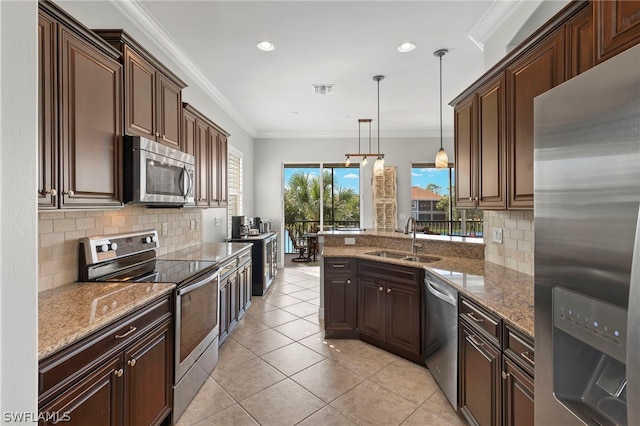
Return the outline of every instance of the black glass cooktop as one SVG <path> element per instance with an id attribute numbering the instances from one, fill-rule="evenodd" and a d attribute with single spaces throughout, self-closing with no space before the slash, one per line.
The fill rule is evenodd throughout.
<path id="1" fill-rule="evenodd" d="M 153 260 L 133 269 L 108 277 L 108 281 L 159 282 L 175 283 L 179 285 L 210 271 L 214 271 L 219 264 L 218 262 L 208 261 L 163 260 Z"/>

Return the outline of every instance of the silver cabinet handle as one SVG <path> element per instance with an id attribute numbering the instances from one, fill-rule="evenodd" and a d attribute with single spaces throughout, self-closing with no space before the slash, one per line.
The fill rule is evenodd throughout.
<path id="1" fill-rule="evenodd" d="M 506 380 L 510 375 L 510 374 L 503 371 L 501 374 L 502 375 L 502 379 Z"/>
<path id="2" fill-rule="evenodd" d="M 471 197 L 469 197 L 469 201 L 472 201 L 474 199 Z"/>
<path id="3" fill-rule="evenodd" d="M 122 368 L 119 369 L 114 372 L 114 374 L 118 377 L 122 377 L 124 373 Z"/>
<path id="4" fill-rule="evenodd" d="M 484 320 L 485 319 L 476 317 L 474 313 L 472 312 L 467 313 L 467 314 L 469 318 L 470 317 L 473 321 L 480 323 L 482 323 Z"/>
<path id="5" fill-rule="evenodd" d="M 157 137 L 159 137 L 159 132 L 156 132 L 155 135 Z"/>
<path id="6" fill-rule="evenodd" d="M 346 284 L 351 284 L 351 280 L 349 279 L 347 279 L 346 282 Z"/>
<path id="7" fill-rule="evenodd" d="M 525 351 L 520 353 L 520 356 L 532 364 L 535 364 L 534 360 L 530 355 L 529 351 Z"/>
<path id="8" fill-rule="evenodd" d="M 484 346 L 484 343 L 482 341 L 478 340 L 476 336 L 472 335 L 470 335 L 466 337 L 466 340 L 473 344 L 473 345 L 478 347 L 483 346 Z"/>
<path id="9" fill-rule="evenodd" d="M 57 196 L 57 190 L 55 189 L 51 189 L 46 191 L 46 194 L 48 194 L 54 197 Z"/>
<path id="10" fill-rule="evenodd" d="M 384 289 L 384 287 L 383 286 L 379 286 L 379 288 L 378 288 L 381 293 Z"/>
<path id="11" fill-rule="evenodd" d="M 63 191 L 63 195 L 67 195 L 71 197 L 75 194 L 73 190 L 69 190 L 64 192 Z"/>
<path id="12" fill-rule="evenodd" d="M 131 326 L 130 325 L 130 329 L 125 333 L 121 335 L 115 335 L 116 340 L 117 339 L 121 339 L 125 338 L 133 333 L 137 330 L 137 327 Z"/>
<path id="13" fill-rule="evenodd" d="M 389 287 L 387 290 L 387 293 L 390 293 L 391 291 L 391 290 Z"/>
<path id="14" fill-rule="evenodd" d="M 480 199 L 476 196 L 474 199 L 474 201 L 478 201 Z"/>
<path id="15" fill-rule="evenodd" d="M 129 366 L 133 367 L 135 366 L 137 361 L 135 360 L 137 359 L 133 358 L 129 360 L 128 363 Z"/>
<path id="16" fill-rule="evenodd" d="M 344 268 L 345 266 L 345 264 L 333 264 L 332 267 L 332 268 L 336 269 L 334 268 Z"/>

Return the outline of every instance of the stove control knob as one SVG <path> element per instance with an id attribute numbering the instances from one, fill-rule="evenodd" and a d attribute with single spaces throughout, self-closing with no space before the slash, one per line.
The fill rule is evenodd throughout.
<path id="1" fill-rule="evenodd" d="M 151 237 L 146 237 L 142 239 L 143 244 L 149 244 L 151 241 Z"/>
<path id="2" fill-rule="evenodd" d="M 111 243 L 110 248 L 111 250 L 116 251 L 118 247 L 117 243 L 113 242 L 115 243 Z"/>
<path id="3" fill-rule="evenodd" d="M 109 245 L 105 243 L 100 246 L 97 247 L 98 252 L 107 252 L 109 249 Z"/>
<path id="4" fill-rule="evenodd" d="M 157 243 L 158 241 L 158 237 L 154 235 L 155 236 L 151 237 L 152 242 Z"/>

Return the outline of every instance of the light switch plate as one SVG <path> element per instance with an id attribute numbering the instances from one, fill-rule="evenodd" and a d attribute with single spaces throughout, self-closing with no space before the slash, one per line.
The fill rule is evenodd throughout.
<path id="1" fill-rule="evenodd" d="M 503 229 L 501 228 L 493 228 L 492 239 L 492 241 L 496 243 L 501 244 L 503 243 Z"/>
<path id="2" fill-rule="evenodd" d="M 355 238 L 351 237 L 352 238 L 347 237 L 345 237 L 344 241 L 346 246 L 347 245 L 355 245 Z"/>
<path id="3" fill-rule="evenodd" d="M 166 236 L 168 233 L 168 224 L 169 223 L 165 222 L 163 223 L 162 224 L 162 236 Z"/>
<path id="4" fill-rule="evenodd" d="M 190 228 L 191 230 L 195 230 L 196 228 L 196 219 L 191 219 L 190 224 Z"/>

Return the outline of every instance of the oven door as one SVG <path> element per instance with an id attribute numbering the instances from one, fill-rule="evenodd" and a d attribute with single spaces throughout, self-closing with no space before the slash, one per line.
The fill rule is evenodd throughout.
<path id="1" fill-rule="evenodd" d="M 219 332 L 218 314 L 219 308 L 219 292 L 218 288 L 219 276 L 217 271 L 203 277 L 176 290 L 175 353 L 175 383 L 179 382 L 192 365 L 197 361 L 200 356 L 218 336 Z"/>

